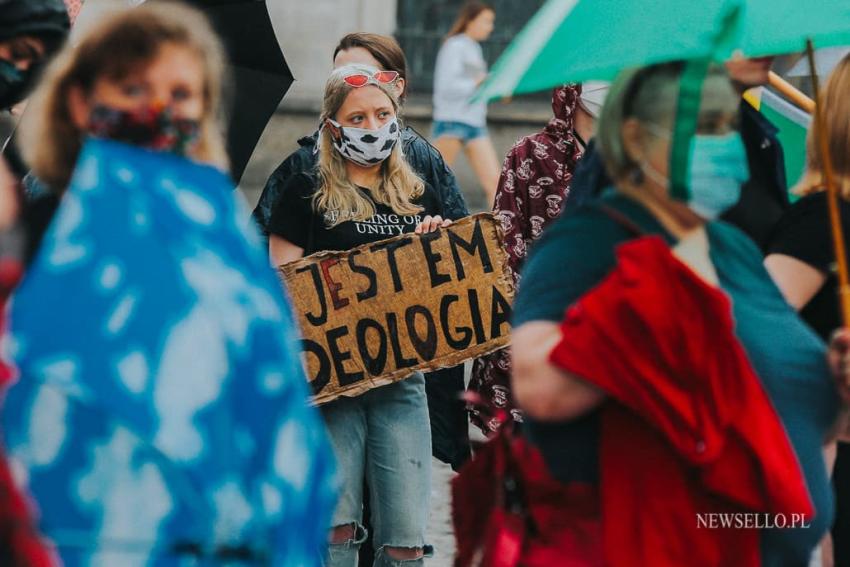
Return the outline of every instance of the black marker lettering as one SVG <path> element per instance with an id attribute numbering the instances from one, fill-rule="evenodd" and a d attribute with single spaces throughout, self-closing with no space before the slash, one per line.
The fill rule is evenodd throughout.
<path id="1" fill-rule="evenodd" d="M 320 344 L 308 339 L 301 339 L 302 350 L 306 353 L 310 353 L 316 356 L 320 364 L 315 376 L 311 377 L 310 384 L 314 396 L 317 395 L 330 383 L 331 373 L 330 361 L 327 354 Z M 309 369 L 309 362 L 307 366 Z"/>
<path id="2" fill-rule="evenodd" d="M 373 251 L 387 250 L 387 260 L 391 271 L 395 292 L 399 292 L 403 290 L 401 279 L 399 272 L 395 253 L 399 249 L 412 243 L 412 239 L 410 237 L 401 239 L 375 245 L 369 248 Z"/>
<path id="3" fill-rule="evenodd" d="M 452 336 L 452 332 L 450 328 L 450 319 L 449 308 L 451 304 L 459 301 L 459 296 L 455 295 L 446 295 L 442 297 L 440 305 L 440 317 L 443 334 L 448 345 L 455 350 L 464 350 L 471 344 L 473 332 L 469 327 L 455 327 L 455 332 L 459 333 L 461 338 L 456 338 Z"/>
<path id="4" fill-rule="evenodd" d="M 423 234 L 420 238 L 423 250 L 427 264 L 432 288 L 435 288 L 444 283 L 451 282 L 451 277 L 447 274 L 443 274 L 438 271 L 438 264 L 442 259 L 442 255 L 433 251 L 432 246 L 433 241 L 443 237 L 441 230 Z"/>
<path id="5" fill-rule="evenodd" d="M 337 341 L 341 338 L 347 336 L 349 332 L 347 327 L 338 327 L 327 331 L 326 336 L 331 358 L 332 359 L 338 382 L 341 387 L 345 387 L 360 381 L 364 379 L 364 372 L 358 372 L 350 373 L 345 370 L 344 362 L 352 358 L 350 351 L 341 351 Z"/>
<path id="6" fill-rule="evenodd" d="M 427 361 L 433 360 L 437 349 L 437 331 L 434 319 L 430 312 L 426 307 L 419 305 L 412 305 L 405 310 L 405 320 L 410 340 L 414 348 L 421 359 Z M 420 337 L 416 327 L 416 320 L 418 314 L 425 319 L 426 327 L 426 331 L 424 339 Z"/>
<path id="7" fill-rule="evenodd" d="M 475 256 L 477 250 L 480 257 L 484 273 L 489 273 L 493 271 L 493 266 L 490 258 L 480 220 L 476 219 L 474 229 L 471 238 L 468 242 L 450 228 L 447 231 L 458 277 L 458 281 L 465 279 L 465 272 L 462 261 L 459 254 L 458 247 L 462 248 L 468 255 Z"/>
<path id="8" fill-rule="evenodd" d="M 328 316 L 327 306 L 322 279 L 319 270 L 319 265 L 312 263 L 297 269 L 296 273 L 310 272 L 320 305 L 320 315 L 314 315 L 309 312 L 304 314 L 311 325 L 316 326 L 324 325 L 327 321 L 327 314 Z"/>
<path id="9" fill-rule="evenodd" d="M 372 319 L 367 318 L 358 321 L 356 328 L 356 337 L 359 353 L 367 369 L 372 376 L 380 376 L 383 372 L 387 362 L 388 348 L 387 334 L 383 327 L 376 321 Z M 374 329 L 378 339 L 378 347 L 377 352 L 373 357 L 370 347 L 370 341 L 368 335 L 369 329 Z"/>
<path id="10" fill-rule="evenodd" d="M 367 278 L 369 285 L 365 290 L 356 294 L 357 300 L 361 302 L 376 296 L 377 294 L 377 276 L 375 271 L 368 267 L 356 264 L 355 257 L 363 252 L 359 250 L 353 250 L 348 257 L 349 267 L 351 271 Z"/>

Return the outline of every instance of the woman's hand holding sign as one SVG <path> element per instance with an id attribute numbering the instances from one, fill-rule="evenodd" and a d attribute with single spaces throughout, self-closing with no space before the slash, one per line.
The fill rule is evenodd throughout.
<path id="1" fill-rule="evenodd" d="M 444 219 L 439 215 L 433 216 L 427 215 L 415 229 L 415 234 L 422 234 L 435 231 L 441 228 L 445 228 L 451 225 L 452 221 L 448 219 Z"/>

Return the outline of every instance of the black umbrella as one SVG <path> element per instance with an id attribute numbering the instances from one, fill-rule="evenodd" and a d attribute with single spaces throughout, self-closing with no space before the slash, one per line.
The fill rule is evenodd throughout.
<path id="1" fill-rule="evenodd" d="M 228 133 L 228 150 L 231 161 L 232 176 L 238 183 L 266 125 L 293 81 L 293 76 L 285 60 L 271 23 L 265 0 L 189 0 L 208 16 L 227 49 L 234 85 Z"/>

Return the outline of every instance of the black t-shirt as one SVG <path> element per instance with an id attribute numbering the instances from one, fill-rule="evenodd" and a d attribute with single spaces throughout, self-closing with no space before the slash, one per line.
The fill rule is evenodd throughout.
<path id="1" fill-rule="evenodd" d="M 797 259 L 815 268 L 827 276 L 827 280 L 818 292 L 801 311 L 802 318 L 826 341 L 834 330 L 841 326 L 840 311 L 837 290 L 838 285 L 835 267 L 835 259 L 828 213 L 828 205 L 825 191 L 804 197 L 796 202 L 781 219 L 775 228 L 767 248 L 767 254 L 783 254 Z M 839 198 L 842 223 L 846 243 L 850 244 L 850 203 Z"/>
<path id="2" fill-rule="evenodd" d="M 344 221 L 334 226 L 328 226 L 328 221 L 332 221 L 338 213 L 330 212 L 317 212 L 313 205 L 313 197 L 318 187 L 318 181 L 313 174 L 300 173 L 293 176 L 285 183 L 274 206 L 268 228 L 270 233 L 283 238 L 304 250 L 304 256 L 323 251 L 345 251 L 361 245 L 382 240 L 414 231 L 419 222 L 427 215 L 441 215 L 440 200 L 433 189 L 426 183 L 424 194 L 415 202 L 423 208 L 421 212 L 408 215 L 397 214 L 389 206 L 375 202 L 368 188 L 358 188 L 372 202 L 376 212 L 370 219 L 363 221 Z"/>

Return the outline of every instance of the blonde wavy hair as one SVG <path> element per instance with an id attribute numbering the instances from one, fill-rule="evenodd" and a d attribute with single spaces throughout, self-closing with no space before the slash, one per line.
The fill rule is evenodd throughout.
<path id="1" fill-rule="evenodd" d="M 844 199 L 850 200 L 850 55 L 843 58 L 832 72 L 821 94 L 822 111 L 825 118 L 829 151 L 840 193 Z M 797 194 L 806 195 L 825 190 L 825 182 L 818 144 L 812 127 L 808 131 L 806 169 L 800 180 L 793 190 Z"/>
<path id="2" fill-rule="evenodd" d="M 55 191 L 63 192 L 70 179 L 86 134 L 73 123 L 68 103 L 70 90 L 78 86 L 87 97 L 100 79 L 119 81 L 144 68 L 156 57 L 162 45 L 171 44 L 187 48 L 199 57 L 204 71 L 204 113 L 201 120 L 199 140 L 190 153 L 193 158 L 226 169 L 228 165 L 221 108 L 222 89 L 225 82 L 225 56 L 221 44 L 204 15 L 197 10 L 178 3 L 150 2 L 138 7 L 117 12 L 106 17 L 86 32 L 75 45 L 69 45 L 54 59 L 29 103 L 25 120 L 21 124 L 19 144 L 23 155 L 37 177 Z"/>
<path id="3" fill-rule="evenodd" d="M 337 212 L 329 220 L 329 227 L 348 220 L 364 221 L 375 215 L 375 208 L 371 200 L 363 194 L 361 189 L 350 181 L 346 168 L 347 160 L 334 148 L 331 129 L 326 126 L 328 119 L 336 120 L 336 115 L 350 92 L 355 89 L 344 81 L 344 77 L 357 73 L 374 74 L 377 69 L 366 65 L 346 65 L 333 71 L 326 84 L 321 115 L 322 126 L 319 136 L 319 156 L 318 160 L 319 188 L 313 198 L 313 207 L 320 212 Z M 389 157 L 380 165 L 380 180 L 376 187 L 369 188 L 375 202 L 389 206 L 397 214 L 414 214 L 423 210 L 412 202 L 424 193 L 424 182 L 416 174 L 404 158 L 401 141 L 398 142 Z M 361 88 L 378 87 L 391 102 L 397 117 L 400 104 L 391 85 L 370 85 Z"/>

